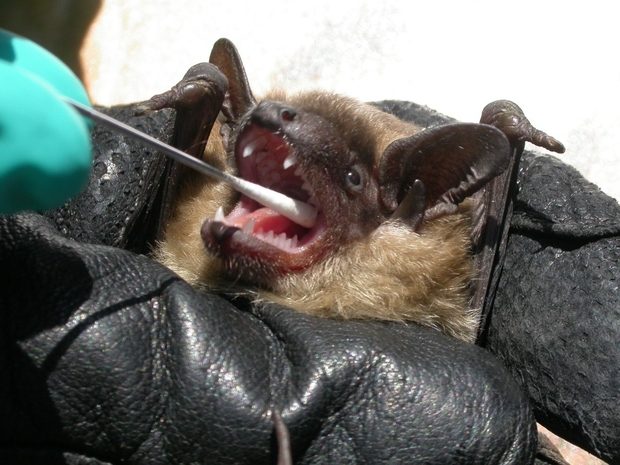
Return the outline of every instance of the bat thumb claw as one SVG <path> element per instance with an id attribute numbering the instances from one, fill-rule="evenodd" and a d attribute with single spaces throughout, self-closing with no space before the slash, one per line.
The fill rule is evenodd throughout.
<path id="1" fill-rule="evenodd" d="M 565 153 L 565 146 L 561 142 L 544 132 L 530 125 L 531 127 L 531 135 L 527 140 L 538 146 L 542 147 L 548 150 L 558 153 Z"/>
<path id="2" fill-rule="evenodd" d="M 172 89 L 161 94 L 156 95 L 145 101 L 139 102 L 135 105 L 134 116 L 145 116 L 162 109 L 167 108 L 173 108 L 173 104 L 176 94 Z"/>
<path id="3" fill-rule="evenodd" d="M 481 123 L 493 125 L 502 131 L 513 145 L 517 145 L 527 141 L 554 152 L 561 153 L 565 152 L 565 147 L 561 142 L 533 126 L 525 115 L 523 111 L 518 105 L 511 101 L 507 100 L 498 100 L 487 105 L 483 110 L 481 118 Z"/>

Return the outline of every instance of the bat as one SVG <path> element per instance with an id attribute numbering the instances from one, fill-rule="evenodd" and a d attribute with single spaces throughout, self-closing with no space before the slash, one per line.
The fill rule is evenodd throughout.
<path id="1" fill-rule="evenodd" d="M 274 302 L 305 313 L 324 317 L 408 321 L 431 327 L 464 341 L 474 342 L 481 324 L 483 307 L 493 293 L 492 270 L 505 243 L 507 217 L 510 213 L 509 193 L 525 140 L 562 153 L 563 144 L 533 127 L 516 104 L 505 100 L 491 103 L 483 111 L 481 123 L 453 123 L 424 128 L 402 120 L 371 105 L 328 92 L 314 91 L 292 94 L 276 89 L 258 100 L 253 96 L 239 53 L 230 41 L 221 38 L 214 46 L 209 61 L 192 67 L 178 85 L 142 104 L 145 112 L 171 106 L 177 110 L 172 144 L 218 168 L 311 205 L 318 213 L 312 225 L 301 225 L 218 182 L 177 166 L 166 197 L 169 214 L 153 256 L 194 286 L 260 301 Z"/>

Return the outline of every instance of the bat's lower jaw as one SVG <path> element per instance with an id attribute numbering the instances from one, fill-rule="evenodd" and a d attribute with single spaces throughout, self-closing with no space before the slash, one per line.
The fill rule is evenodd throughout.
<path id="1" fill-rule="evenodd" d="M 325 239 L 326 229 L 321 221 L 308 233 L 309 237 L 305 237 L 302 245 L 283 235 L 277 236 L 272 233 L 253 233 L 214 219 L 206 219 L 201 229 L 201 236 L 207 251 L 223 261 L 225 270 L 235 277 L 243 277 L 255 283 L 264 285 L 268 283 L 262 281 L 289 273 L 302 272 L 318 261 L 330 250 Z"/>

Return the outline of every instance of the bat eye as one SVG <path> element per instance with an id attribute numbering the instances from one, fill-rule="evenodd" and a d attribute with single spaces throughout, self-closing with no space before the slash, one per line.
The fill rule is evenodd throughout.
<path id="1" fill-rule="evenodd" d="M 346 183 L 348 189 L 352 191 L 357 192 L 361 191 L 363 182 L 363 175 L 360 168 L 357 166 L 353 166 L 347 170 L 345 179 Z"/>

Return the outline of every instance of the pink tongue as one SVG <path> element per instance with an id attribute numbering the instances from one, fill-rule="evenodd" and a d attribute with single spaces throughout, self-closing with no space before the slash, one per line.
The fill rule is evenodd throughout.
<path id="1" fill-rule="evenodd" d="M 259 231 L 261 230 L 266 232 L 273 231 L 276 235 L 289 230 L 295 225 L 293 222 L 268 208 L 264 207 L 256 210 L 247 216 L 255 220 L 254 231 Z"/>
<path id="2" fill-rule="evenodd" d="M 266 207 L 262 207 L 252 212 L 241 216 L 234 219 L 234 225 L 238 227 L 243 228 L 252 218 L 255 222 L 253 232 L 267 232 L 272 231 L 277 235 L 283 232 L 287 233 L 287 236 L 291 237 L 296 234 L 300 236 L 303 232 L 304 228 Z"/>

